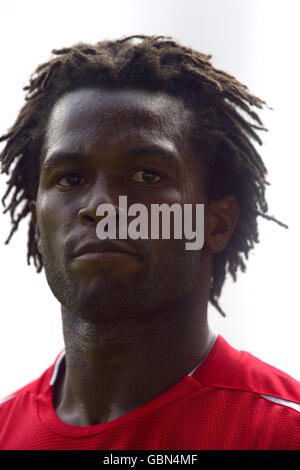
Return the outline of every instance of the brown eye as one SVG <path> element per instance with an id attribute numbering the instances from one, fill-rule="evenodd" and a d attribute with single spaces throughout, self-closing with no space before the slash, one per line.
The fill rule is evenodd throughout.
<path id="1" fill-rule="evenodd" d="M 159 181 L 160 181 L 161 177 L 154 171 L 152 170 L 144 169 L 136 172 L 133 177 L 135 181 L 145 183 L 155 183 Z"/>
<path id="2" fill-rule="evenodd" d="M 65 187 L 76 186 L 84 183 L 82 182 L 84 181 L 81 175 L 75 173 L 71 173 L 71 174 L 66 175 L 56 181 L 59 186 Z"/>

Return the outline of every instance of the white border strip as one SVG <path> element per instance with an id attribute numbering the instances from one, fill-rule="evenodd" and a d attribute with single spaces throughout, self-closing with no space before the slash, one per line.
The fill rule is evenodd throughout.
<path id="1" fill-rule="evenodd" d="M 1 405 L 7 401 L 16 397 L 16 395 L 12 395 L 7 397 L 6 397 L 1 400 L 0 401 L 0 405 Z"/>
<path id="2" fill-rule="evenodd" d="M 61 353 L 57 359 L 55 365 L 53 373 L 49 384 L 52 386 L 54 384 L 57 377 L 58 372 L 59 368 L 60 365 L 62 360 L 65 356 L 65 350 L 61 352 Z"/>
<path id="3" fill-rule="evenodd" d="M 208 356 L 212 349 L 215 344 L 218 337 L 216 334 L 211 344 L 210 345 L 208 350 L 205 356 L 189 374 L 186 375 L 191 376 L 196 370 L 200 365 L 202 363 L 203 363 Z"/>
<path id="4" fill-rule="evenodd" d="M 261 394 L 262 397 L 273 402 L 286 406 L 290 407 L 294 409 L 299 412 L 300 412 L 300 403 L 298 403 L 286 400 L 271 396 Z"/>

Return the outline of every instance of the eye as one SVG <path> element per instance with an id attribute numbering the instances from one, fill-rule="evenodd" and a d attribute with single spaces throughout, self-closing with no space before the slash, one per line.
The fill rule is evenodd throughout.
<path id="1" fill-rule="evenodd" d="M 133 178 L 136 182 L 149 183 L 156 183 L 161 180 L 161 178 L 155 171 L 147 169 L 137 171 L 134 175 Z"/>
<path id="2" fill-rule="evenodd" d="M 56 182 L 59 186 L 64 187 L 76 186 L 84 184 L 85 180 L 84 179 L 80 174 L 75 173 L 72 173 L 65 175 L 57 180 Z"/>

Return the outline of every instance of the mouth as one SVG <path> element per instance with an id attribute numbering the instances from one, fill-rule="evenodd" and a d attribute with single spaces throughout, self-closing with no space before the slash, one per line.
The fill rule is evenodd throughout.
<path id="1" fill-rule="evenodd" d="M 123 258 L 130 258 L 135 257 L 137 256 L 129 253 L 118 251 L 103 251 L 99 252 L 87 252 L 75 257 L 77 260 L 96 261 L 105 260 L 118 261 L 122 259 Z"/>
<path id="2" fill-rule="evenodd" d="M 89 242 L 79 246 L 73 251 L 71 269 L 76 276 L 86 279 L 96 278 L 105 282 L 114 282 L 117 280 L 121 282 L 126 281 L 132 276 L 141 270 L 144 264 L 144 257 L 131 247 L 128 242 L 125 243 L 118 240 L 99 240 L 97 241 Z"/>
<path id="3" fill-rule="evenodd" d="M 134 257 L 140 257 L 140 255 L 130 247 L 126 244 L 118 241 L 105 240 L 101 241 L 97 242 L 93 242 L 83 245 L 79 246 L 74 252 L 74 258 L 84 260 L 119 260 L 123 258 Z"/>

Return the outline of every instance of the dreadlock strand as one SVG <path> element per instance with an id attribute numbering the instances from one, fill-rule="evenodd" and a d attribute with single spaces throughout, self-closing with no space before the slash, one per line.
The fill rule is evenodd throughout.
<path id="1" fill-rule="evenodd" d="M 288 225 L 285 224 L 277 219 L 273 216 L 268 215 L 264 213 L 259 212 L 257 211 L 256 215 L 266 219 L 267 220 L 272 221 L 276 223 L 280 226 L 287 229 L 289 228 Z"/>

